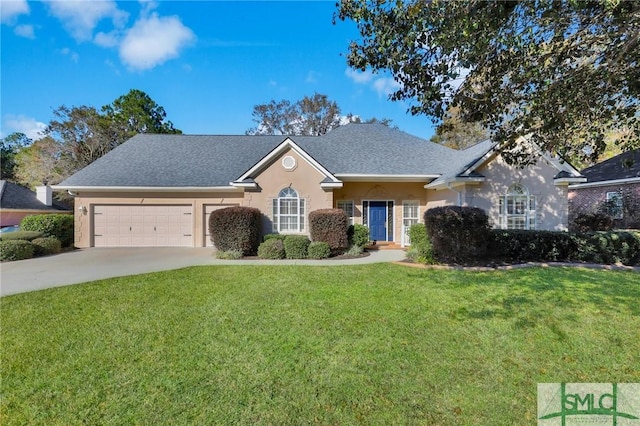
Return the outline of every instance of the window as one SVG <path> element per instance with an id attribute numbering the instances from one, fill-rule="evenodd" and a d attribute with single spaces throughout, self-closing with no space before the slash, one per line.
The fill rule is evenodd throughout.
<path id="1" fill-rule="evenodd" d="M 499 203 L 500 227 L 504 229 L 536 229 L 536 201 L 535 196 L 530 195 L 526 187 L 520 184 L 515 184 L 509 188 L 506 195 L 500 198 Z"/>
<path id="2" fill-rule="evenodd" d="M 419 202 L 416 200 L 409 201 L 403 201 L 403 238 L 402 245 L 410 245 L 410 241 L 408 233 L 411 226 L 419 223 Z"/>
<path id="3" fill-rule="evenodd" d="M 621 192 L 606 192 L 606 208 L 609 215 L 615 219 L 623 219 L 623 200 Z"/>
<path id="4" fill-rule="evenodd" d="M 354 224 L 354 202 L 350 200 L 346 201 L 337 201 L 337 208 L 342 210 L 346 213 L 348 218 L 349 218 L 349 224 L 352 225 Z"/>
<path id="5" fill-rule="evenodd" d="M 273 230 L 276 232 L 304 232 L 305 226 L 305 204 L 304 200 L 299 198 L 298 194 L 293 188 L 289 187 L 280 191 L 278 198 L 273 199 Z"/>

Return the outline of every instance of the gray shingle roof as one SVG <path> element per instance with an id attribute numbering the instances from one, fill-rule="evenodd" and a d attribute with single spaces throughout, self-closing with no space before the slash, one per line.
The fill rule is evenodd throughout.
<path id="1" fill-rule="evenodd" d="M 640 149 L 635 149 L 621 154 L 582 170 L 581 174 L 587 178 L 587 183 L 595 182 L 634 178 L 640 177 Z"/>
<path id="2" fill-rule="evenodd" d="M 184 135 L 153 135 L 145 134 L 136 136 L 62 182 L 59 187 L 108 187 L 197 187 L 228 186 L 230 182 L 237 179 L 285 140 L 288 136 L 206 136 Z M 466 154 L 379 124 L 354 124 L 338 127 L 321 137 L 299 136 L 289 136 L 292 140 L 332 174 L 399 175 L 456 174 L 464 164 L 468 163 L 470 155 L 478 155 L 474 150 Z"/>
<path id="3" fill-rule="evenodd" d="M 17 184 L 3 180 L 0 180 L 0 208 L 5 209 L 32 210 L 54 211 L 69 210 L 68 208 L 58 202 L 54 201 L 52 206 L 48 206 L 38 200 L 36 193 L 27 188 Z"/>

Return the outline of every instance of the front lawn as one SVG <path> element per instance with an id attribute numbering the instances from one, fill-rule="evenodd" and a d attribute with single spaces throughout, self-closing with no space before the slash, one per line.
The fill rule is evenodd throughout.
<path id="1" fill-rule="evenodd" d="M 507 425 L 536 423 L 536 387 L 538 382 L 640 382 L 640 273 L 561 268 L 542 268 L 489 272 L 424 270 L 395 265 L 379 264 L 347 267 L 263 266 L 229 266 L 197 267 L 5 297 L 0 300 L 2 335 L 0 424 L 344 424 Z"/>

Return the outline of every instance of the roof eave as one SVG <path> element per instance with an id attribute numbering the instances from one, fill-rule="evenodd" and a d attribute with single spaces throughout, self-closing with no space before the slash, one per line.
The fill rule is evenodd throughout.
<path id="1" fill-rule="evenodd" d="M 608 180 L 604 181 L 588 182 L 586 177 L 583 181 L 580 181 L 585 183 L 578 183 L 569 185 L 569 189 L 577 189 L 593 187 L 598 187 L 616 185 L 622 185 L 627 184 L 640 183 L 640 177 L 635 177 L 633 178 L 629 178 Z"/>
<path id="2" fill-rule="evenodd" d="M 583 177 L 569 177 L 565 178 L 560 178 L 554 179 L 554 185 L 558 186 L 562 186 L 569 185 L 573 183 L 577 183 L 586 182 L 587 179 Z"/>
<path id="3" fill-rule="evenodd" d="M 440 174 L 428 174 L 424 175 L 402 174 L 362 174 L 336 173 L 335 176 L 344 182 L 420 182 L 431 181 L 440 177 Z"/>
<path id="4" fill-rule="evenodd" d="M 199 186 L 152 187 L 148 186 L 84 186 L 62 185 L 56 185 L 51 188 L 56 191 L 83 192 L 120 192 L 124 193 L 145 192 L 235 192 L 242 191 L 242 188 L 238 188 L 233 186 L 213 186 L 209 187 Z"/>

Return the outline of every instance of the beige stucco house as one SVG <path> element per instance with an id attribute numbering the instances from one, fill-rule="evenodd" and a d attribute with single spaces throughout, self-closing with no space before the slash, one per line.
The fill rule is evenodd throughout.
<path id="1" fill-rule="evenodd" d="M 490 140 L 460 152 L 379 124 L 348 124 L 319 137 L 301 136 L 236 136 L 138 135 L 58 185 L 55 189 L 68 191 L 75 197 L 76 247 L 109 246 L 205 246 L 211 244 L 207 229 L 208 217 L 213 210 L 236 205 L 255 207 L 264 213 L 264 233 L 308 233 L 308 213 L 317 209 L 333 207 L 345 210 L 353 223 L 368 225 L 373 240 L 409 244 L 406 231 L 410 225 L 421 221 L 425 210 L 436 206 L 449 205 L 475 206 L 486 209 L 494 227 L 557 230 L 567 230 L 567 185 L 585 180 L 569 164 L 547 155 L 541 155 L 534 166 L 519 170 L 504 162 Z"/>

